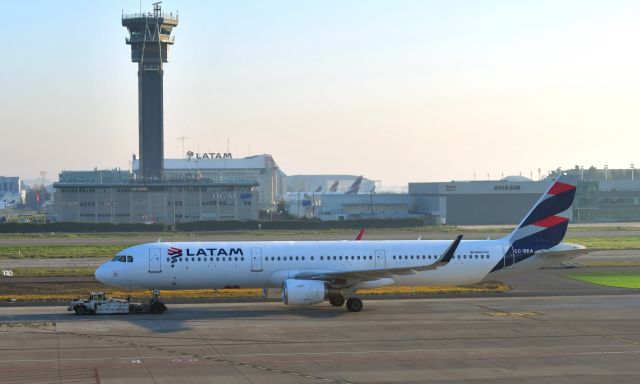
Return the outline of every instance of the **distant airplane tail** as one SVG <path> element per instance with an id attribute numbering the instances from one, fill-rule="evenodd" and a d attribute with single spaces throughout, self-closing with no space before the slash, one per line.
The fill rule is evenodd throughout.
<path id="1" fill-rule="evenodd" d="M 561 243 L 566 233 L 568 226 L 571 206 L 574 200 L 576 189 L 576 181 L 565 175 L 557 178 L 511 234 L 505 237 L 510 246 L 507 252 L 502 266 L 496 266 L 497 269 L 517 263 L 529 257 L 537 251 L 551 248 Z"/>
<path id="2" fill-rule="evenodd" d="M 363 176 L 359 176 L 354 182 L 351 186 L 345 193 L 346 194 L 357 194 L 359 190 L 361 182 L 362 182 Z"/>
<path id="3" fill-rule="evenodd" d="M 332 193 L 337 192 L 337 188 L 338 188 L 339 181 L 338 180 L 336 181 L 330 186 L 329 191 L 330 192 Z"/>
<path id="4" fill-rule="evenodd" d="M 318 188 L 314 191 L 314 193 L 318 193 L 321 192 L 322 188 L 321 184 L 320 186 L 316 187 Z"/>

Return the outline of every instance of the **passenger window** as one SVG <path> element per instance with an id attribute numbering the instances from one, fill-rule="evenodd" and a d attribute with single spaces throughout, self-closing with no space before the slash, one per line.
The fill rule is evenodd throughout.
<path id="1" fill-rule="evenodd" d="M 304 262 L 305 258 L 303 255 L 301 258 Z"/>
<path id="2" fill-rule="evenodd" d="M 182 258 L 179 258 L 179 261 L 182 262 Z"/>
<path id="3" fill-rule="evenodd" d="M 244 257 L 241 257 L 241 261 L 244 261 Z"/>
<path id="4" fill-rule="evenodd" d="M 226 258 L 224 257 L 222 257 L 222 261 L 226 261 Z"/>
<path id="5" fill-rule="evenodd" d="M 193 257 L 192 256 L 191 261 L 195 261 L 195 258 Z"/>
<path id="6" fill-rule="evenodd" d="M 199 257 L 198 256 L 197 261 L 201 261 L 201 258 Z"/>
<path id="7" fill-rule="evenodd" d="M 310 258 L 312 262 L 314 260 L 314 256 L 312 256 Z"/>
<path id="8" fill-rule="evenodd" d="M 238 261 L 238 258 L 236 257 L 235 256 L 234 261 Z"/>
<path id="9" fill-rule="evenodd" d="M 170 260 L 170 259 L 168 256 L 166 260 L 167 260 L 168 263 Z"/>
<path id="10" fill-rule="evenodd" d="M 131 256 L 127 256 L 127 262 L 133 262 L 133 257 Z"/>
<path id="11" fill-rule="evenodd" d="M 299 259 L 298 255 L 297 257 L 296 255 L 295 260 L 298 261 Z"/>

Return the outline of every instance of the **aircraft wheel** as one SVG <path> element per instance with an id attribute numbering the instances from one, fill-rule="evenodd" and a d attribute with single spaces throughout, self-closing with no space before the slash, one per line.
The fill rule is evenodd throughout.
<path id="1" fill-rule="evenodd" d="M 349 312 L 359 312 L 362 310 L 363 306 L 361 299 L 357 298 L 351 298 L 346 302 L 346 306 Z"/>
<path id="2" fill-rule="evenodd" d="M 344 305 L 345 301 L 345 299 L 343 295 L 340 294 L 329 297 L 331 298 L 328 299 L 332 306 L 340 307 L 340 306 Z"/>
<path id="3" fill-rule="evenodd" d="M 85 315 L 86 313 L 86 307 L 82 305 L 83 306 L 77 306 L 75 309 L 75 313 L 78 315 Z"/>

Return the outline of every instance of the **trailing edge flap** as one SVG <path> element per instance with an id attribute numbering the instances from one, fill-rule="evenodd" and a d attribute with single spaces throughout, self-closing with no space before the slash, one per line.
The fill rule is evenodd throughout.
<path id="1" fill-rule="evenodd" d="M 322 280 L 330 280 L 339 279 L 365 281 L 376 280 L 382 278 L 386 278 L 403 275 L 409 275 L 440 268 L 448 264 L 453 258 L 453 256 L 459 244 L 462 239 L 463 235 L 459 235 L 445 251 L 442 255 L 439 260 L 432 264 L 394 268 L 366 270 L 326 272 L 318 273 L 301 272 L 295 275 L 295 279 Z"/>

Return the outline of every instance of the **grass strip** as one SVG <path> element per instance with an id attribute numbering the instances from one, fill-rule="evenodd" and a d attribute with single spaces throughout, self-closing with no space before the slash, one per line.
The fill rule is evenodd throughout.
<path id="1" fill-rule="evenodd" d="M 39 277 L 82 276 L 94 276 L 96 268 L 94 267 L 21 267 L 17 268 L 13 268 L 14 276 L 19 277 L 17 276 L 23 277 L 28 276 Z"/>
<path id="2" fill-rule="evenodd" d="M 105 245 L 101 244 L 95 245 L 0 245 L 0 259 L 37 259 L 60 258 L 85 258 L 89 257 L 94 258 L 111 258 L 127 246 L 111 244 Z"/>
<path id="3" fill-rule="evenodd" d="M 621 272 L 579 272 L 566 274 L 565 277 L 576 280 L 599 285 L 624 288 L 640 288 L 640 272 L 634 271 L 625 271 Z"/>
<path id="4" fill-rule="evenodd" d="M 593 237 L 577 238 L 567 237 L 562 241 L 565 242 L 580 244 L 588 248 L 592 248 L 612 250 L 640 249 L 640 236 L 623 236 L 619 237 Z"/>
<path id="5" fill-rule="evenodd" d="M 149 290 L 126 291 L 118 289 L 113 290 L 108 286 L 96 282 L 60 283 L 9 283 L 1 282 L 0 287 L 0 300 L 5 301 L 12 298 L 22 301 L 68 301 L 80 297 L 86 297 L 90 291 L 105 291 L 110 296 L 116 298 L 126 298 L 130 295 L 133 300 L 145 301 L 150 297 Z M 462 294 L 466 293 L 503 292 L 511 289 L 508 285 L 500 283 L 482 283 L 476 285 L 459 287 L 451 286 L 423 287 L 385 287 L 358 291 L 358 294 L 365 296 L 380 295 L 401 295 L 455 293 Z M 262 289 L 206 289 L 202 290 L 162 290 L 161 298 L 168 299 L 226 298 L 257 298 L 262 297 Z"/>

